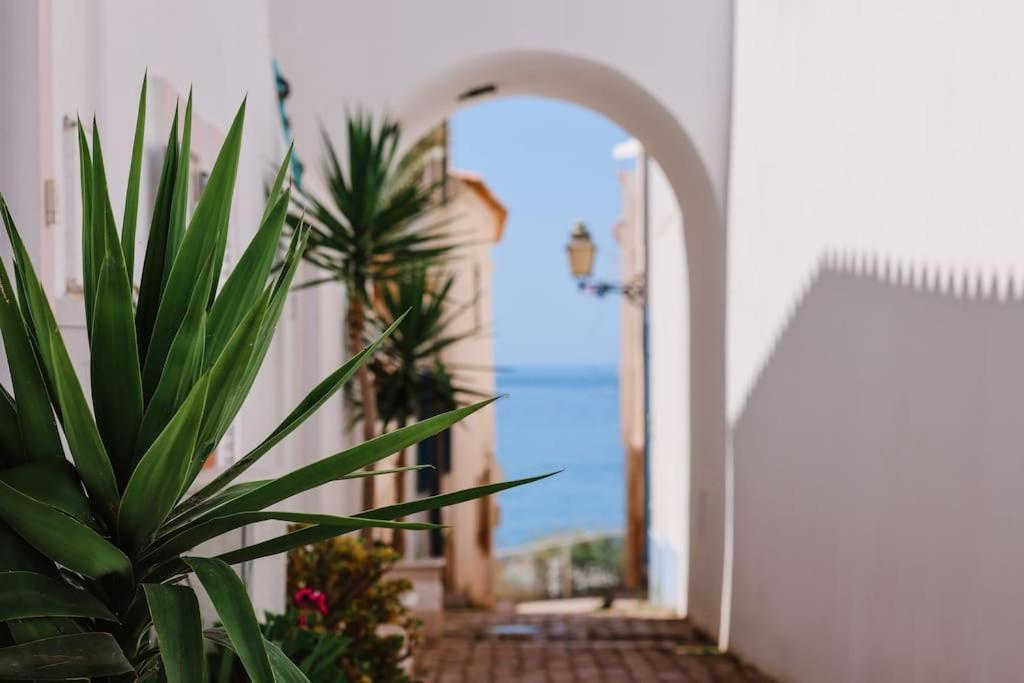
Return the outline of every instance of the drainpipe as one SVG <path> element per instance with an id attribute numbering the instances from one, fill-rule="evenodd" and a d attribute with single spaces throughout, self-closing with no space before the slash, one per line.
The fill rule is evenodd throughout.
<path id="1" fill-rule="evenodd" d="M 644 470 L 643 474 L 644 486 L 644 537 L 642 545 L 641 571 L 640 584 L 649 590 L 649 558 L 650 536 L 650 413 L 651 398 L 650 393 L 650 356 L 649 293 L 651 288 L 650 273 L 650 230 L 649 207 L 648 156 L 646 148 L 642 148 L 639 156 L 642 205 L 643 245 L 643 292 L 642 309 L 643 383 L 643 428 Z"/>

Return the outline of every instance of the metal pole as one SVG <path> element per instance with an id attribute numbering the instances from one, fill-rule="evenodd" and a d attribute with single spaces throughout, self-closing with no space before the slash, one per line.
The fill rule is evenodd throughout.
<path id="1" fill-rule="evenodd" d="M 643 290 L 641 304 L 643 308 L 642 326 L 643 336 L 643 361 L 644 467 L 643 477 L 644 485 L 644 538 L 641 544 L 642 554 L 640 584 L 646 587 L 648 578 L 649 556 L 650 502 L 650 407 L 651 402 L 650 383 L 650 339 L 648 298 L 651 284 L 650 273 L 650 233 L 648 165 L 648 155 L 644 147 L 638 160 L 641 164 L 643 239 L 643 276 L 645 285 Z"/>

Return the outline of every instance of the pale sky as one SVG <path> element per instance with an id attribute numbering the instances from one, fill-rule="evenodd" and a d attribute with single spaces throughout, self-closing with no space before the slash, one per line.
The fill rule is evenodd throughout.
<path id="1" fill-rule="evenodd" d="M 452 168 L 481 174 L 498 198 L 508 207 L 509 216 L 504 238 L 494 249 L 494 334 L 497 365 L 502 366 L 539 365 L 609 365 L 618 362 L 619 302 L 615 295 L 602 299 L 579 293 L 568 271 L 565 244 L 574 221 L 585 221 L 597 245 L 595 276 L 617 281 L 619 253 L 611 231 L 620 214 L 620 190 L 616 173 L 624 164 L 612 159 L 612 147 L 630 136 L 606 118 L 582 108 L 549 99 L 516 97 L 499 99 L 464 108 L 453 116 L 450 124 Z"/>

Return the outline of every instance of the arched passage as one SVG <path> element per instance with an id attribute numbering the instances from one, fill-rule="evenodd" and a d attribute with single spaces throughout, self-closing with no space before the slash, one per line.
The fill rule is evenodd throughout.
<path id="1" fill-rule="evenodd" d="M 699 152 L 678 120 L 652 95 L 621 72 L 591 60 L 549 51 L 512 51 L 479 57 L 450 66 L 416 85 L 396 101 L 395 113 L 406 129 L 405 140 L 415 140 L 462 105 L 462 95 L 476 89 L 493 87 L 496 95 L 535 95 L 565 100 L 601 113 L 635 135 L 660 165 L 682 208 L 689 291 L 688 307 L 680 292 L 679 314 L 688 311 L 690 336 L 689 370 L 690 490 L 677 492 L 689 498 L 689 558 L 681 558 L 688 574 L 688 595 L 681 598 L 694 622 L 711 632 L 719 634 L 726 530 L 725 507 L 726 417 L 725 407 L 726 235 L 714 187 Z"/>

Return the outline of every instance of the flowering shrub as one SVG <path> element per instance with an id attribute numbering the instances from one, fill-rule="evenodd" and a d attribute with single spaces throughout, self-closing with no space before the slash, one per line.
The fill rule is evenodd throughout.
<path id="1" fill-rule="evenodd" d="M 411 656 L 413 646 L 419 642 L 419 622 L 410 616 L 401 601 L 401 596 L 412 588 L 407 580 L 386 580 L 382 577 L 400 557 L 390 546 L 352 538 L 297 548 L 289 554 L 289 609 L 282 615 L 266 614 L 261 629 L 266 640 L 275 645 L 314 683 L 409 683 L 410 679 L 400 665 Z M 208 669 L 211 683 L 244 683 L 248 680 L 236 655 L 226 648 L 220 648 L 211 655 Z M 388 629 L 402 633 L 383 633 Z"/>
<path id="2" fill-rule="evenodd" d="M 389 546 L 360 539 L 339 537 L 331 540 L 294 549 L 288 555 L 288 590 L 293 602 L 297 622 L 304 628 L 329 632 L 347 638 L 349 643 L 339 658 L 339 664 L 351 681 L 362 683 L 403 683 L 410 680 L 401 666 L 420 641 L 419 630 L 420 622 L 409 614 L 400 598 L 413 587 L 407 580 L 384 579 L 384 575 L 401 557 Z"/>

